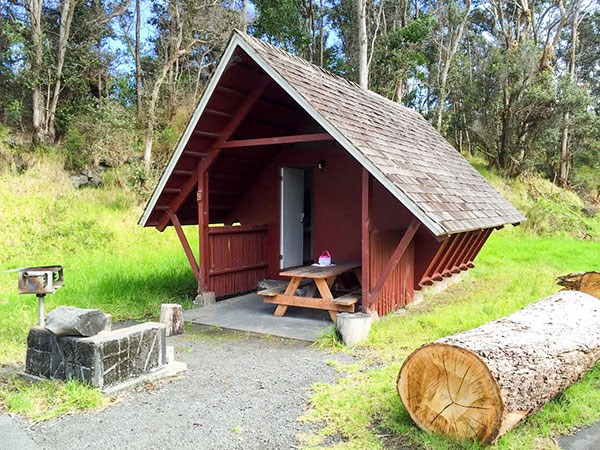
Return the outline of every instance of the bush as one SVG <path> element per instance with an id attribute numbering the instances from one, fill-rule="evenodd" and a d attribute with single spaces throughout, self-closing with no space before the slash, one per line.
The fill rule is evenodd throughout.
<path id="1" fill-rule="evenodd" d="M 72 119 L 62 143 L 63 148 L 67 157 L 67 168 L 72 170 L 98 166 L 115 167 L 132 160 L 139 152 L 138 136 L 136 131 L 134 113 L 113 100 L 105 99 L 96 101 L 84 114 Z"/>

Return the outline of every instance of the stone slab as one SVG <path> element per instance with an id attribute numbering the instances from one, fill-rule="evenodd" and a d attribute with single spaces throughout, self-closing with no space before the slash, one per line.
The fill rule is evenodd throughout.
<path id="1" fill-rule="evenodd" d="M 580 430 L 570 436 L 564 436 L 560 438 L 559 443 L 561 450 L 596 450 L 600 449 L 600 421 L 586 428 Z"/>
<path id="2" fill-rule="evenodd" d="M 282 337 L 312 342 L 316 340 L 328 330 L 332 328 L 333 324 L 327 311 L 296 307 L 289 307 L 284 317 L 276 317 L 272 315 L 277 305 L 264 303 L 262 297 L 255 294 L 249 294 L 219 301 L 216 304 L 184 311 L 184 320 L 197 324 L 207 325 L 236 330 Z"/>

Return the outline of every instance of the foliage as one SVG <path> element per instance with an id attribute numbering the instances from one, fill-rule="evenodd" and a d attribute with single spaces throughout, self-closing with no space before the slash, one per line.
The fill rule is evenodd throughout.
<path id="1" fill-rule="evenodd" d="M 333 436 L 342 441 L 336 448 L 367 448 L 412 447 L 428 449 L 472 449 L 481 447 L 471 442 L 453 442 L 447 439 L 430 435 L 416 428 L 402 405 L 395 389 L 395 381 L 402 362 L 410 352 L 422 344 L 438 338 L 472 328 L 512 312 L 559 289 L 554 282 L 555 276 L 571 272 L 597 269 L 597 255 L 600 250 L 600 241 L 591 242 L 565 237 L 534 237 L 518 228 L 498 232 L 493 235 L 476 261 L 477 267 L 471 271 L 465 280 L 440 294 L 397 314 L 388 315 L 374 325 L 368 343 L 348 352 L 356 357 L 356 363 L 338 366 L 343 377 L 335 384 L 318 384 L 313 387 L 310 410 L 304 420 L 323 423 L 325 427 L 309 440 L 309 444 L 316 445 Z M 600 419 L 600 366 L 596 366 L 584 379 L 567 390 L 518 428 L 500 439 L 497 446 L 504 449 L 554 448 L 553 440 L 557 434 L 570 432 L 576 427 L 590 424 Z M 323 346 L 334 351 L 341 348 L 325 342 Z"/>
<path id="2" fill-rule="evenodd" d="M 98 167 L 115 167 L 132 160 L 136 156 L 137 138 L 133 116 L 130 111 L 117 102 L 110 99 L 101 99 L 87 105 L 81 113 L 69 121 L 69 126 L 62 143 L 62 148 L 67 156 L 67 167 L 71 169 L 81 169 L 87 166 Z"/>

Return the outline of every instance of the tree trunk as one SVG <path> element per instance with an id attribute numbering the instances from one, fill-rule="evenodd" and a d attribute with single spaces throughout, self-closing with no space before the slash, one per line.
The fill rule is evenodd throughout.
<path id="1" fill-rule="evenodd" d="M 58 102 L 60 95 L 61 89 L 62 73 L 66 56 L 66 53 L 72 20 L 73 18 L 76 1 L 72 0 L 64 0 L 62 3 L 58 45 L 56 73 L 55 74 L 55 82 L 46 122 L 46 133 L 50 141 L 54 140 L 55 136 L 55 119 Z"/>
<path id="2" fill-rule="evenodd" d="M 43 50 L 41 18 L 42 16 L 42 0 L 31 0 L 26 3 L 29 15 L 32 50 L 32 59 L 31 63 L 32 69 L 32 75 L 35 81 L 32 90 L 32 114 L 33 136 L 33 143 L 37 145 L 45 142 L 46 138 L 44 130 L 45 117 L 44 98 L 41 88 Z"/>
<path id="3" fill-rule="evenodd" d="M 575 82 L 576 54 L 578 34 L 579 16 L 582 0 L 577 0 L 572 7 L 570 38 L 570 44 L 568 60 L 568 75 L 571 82 Z M 563 115 L 564 121 L 564 127 L 562 135 L 559 171 L 559 178 L 561 186 L 568 186 L 568 181 L 571 156 L 571 152 L 569 146 L 569 123 L 570 115 L 568 111 Z"/>
<path id="4" fill-rule="evenodd" d="M 136 0 L 136 4 L 135 43 L 134 55 L 135 63 L 135 69 L 136 79 L 135 83 L 136 89 L 136 106 L 138 121 L 141 124 L 142 104 L 142 81 L 141 54 L 141 4 L 140 0 Z"/>
<path id="5" fill-rule="evenodd" d="M 364 89 L 368 89 L 368 61 L 366 17 L 366 0 L 357 0 L 358 22 L 359 57 L 359 85 Z"/>
<path id="6" fill-rule="evenodd" d="M 471 0 L 466 0 L 464 13 L 457 31 L 450 31 L 450 40 L 442 66 L 439 83 L 438 108 L 436 118 L 436 129 L 441 132 L 444 107 L 447 96 L 447 81 L 452 62 L 458 49 L 458 46 L 464 34 L 468 21 L 471 5 Z M 449 28 L 451 28 L 451 24 L 449 22 Z"/>
<path id="7" fill-rule="evenodd" d="M 596 297 L 600 300 L 600 272 L 583 272 L 579 273 L 571 273 L 563 276 L 557 277 L 557 283 L 562 286 L 567 290 L 574 290 L 583 292 Z"/>
<path id="8" fill-rule="evenodd" d="M 465 332 L 450 336 L 422 346 L 408 357 L 401 368 L 397 382 L 398 391 L 404 405 L 414 421 L 422 429 L 462 439 L 476 439 L 481 443 L 489 444 L 516 426 L 527 417 L 579 379 L 600 359 L 600 302 L 595 297 L 576 291 L 563 291 L 528 306 L 513 314 Z"/>

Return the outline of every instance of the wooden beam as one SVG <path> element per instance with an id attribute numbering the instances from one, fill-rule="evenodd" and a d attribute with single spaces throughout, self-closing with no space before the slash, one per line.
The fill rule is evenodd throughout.
<path id="1" fill-rule="evenodd" d="M 212 132 L 201 130 L 195 130 L 193 133 L 193 135 L 198 136 L 216 139 L 217 138 L 221 135 L 220 134 L 219 132 Z"/>
<path id="2" fill-rule="evenodd" d="M 450 238 L 446 238 L 441 244 L 424 273 L 421 279 L 418 284 L 422 286 L 425 285 L 429 285 L 433 283 L 431 276 L 434 272 L 439 262 L 443 257 L 445 251 L 449 244 L 451 240 Z"/>
<path id="3" fill-rule="evenodd" d="M 204 111 L 204 113 L 217 117 L 227 118 L 229 119 L 233 117 L 233 115 L 229 113 L 223 111 L 207 108 Z"/>
<path id="4" fill-rule="evenodd" d="M 270 83 L 270 77 L 264 77 L 258 84 L 253 92 L 244 100 L 232 119 L 223 129 L 219 138 L 216 143 L 217 145 L 228 140 L 237 129 L 252 107 L 260 97 Z M 176 212 L 195 186 L 198 180 L 198 172 L 194 172 L 189 175 L 190 177 L 182 187 L 180 193 L 170 202 L 168 211 L 159 219 L 157 228 L 163 232 L 169 221 L 169 212 Z M 203 167 L 203 171 L 208 170 L 210 166 L 219 154 L 220 150 L 210 151 L 207 157 L 203 158 L 200 163 Z"/>
<path id="5" fill-rule="evenodd" d="M 482 230 L 476 230 L 471 232 L 471 238 L 467 244 L 463 253 L 459 259 L 457 265 L 458 271 L 464 271 L 469 269 L 467 264 L 469 255 L 471 254 L 476 245 L 479 241 L 483 232 Z"/>
<path id="6" fill-rule="evenodd" d="M 460 233 L 459 241 L 453 252 L 452 256 L 447 263 L 446 268 L 441 272 L 442 277 L 449 277 L 453 275 L 453 270 L 455 267 L 459 256 L 468 240 L 469 234 L 468 232 Z"/>
<path id="7" fill-rule="evenodd" d="M 476 257 L 483 246 L 493 231 L 493 228 L 488 228 L 490 229 L 484 230 L 482 237 L 475 247 L 473 251 L 471 253 L 468 258 L 467 265 L 469 268 L 473 268 L 474 266 L 473 262 Z"/>
<path id="8" fill-rule="evenodd" d="M 183 153 L 183 156 L 185 156 L 198 159 L 204 158 L 206 155 L 206 153 L 193 151 L 189 150 L 185 150 Z"/>
<path id="9" fill-rule="evenodd" d="M 373 290 L 369 295 L 369 305 L 374 304 L 379 294 L 390 275 L 397 266 L 420 226 L 418 219 L 414 218 L 405 232 L 392 255 L 386 264 Z"/>
<path id="10" fill-rule="evenodd" d="M 361 224 L 361 258 L 362 262 L 361 273 L 362 299 L 363 299 L 362 308 L 365 312 L 369 309 L 368 301 L 370 289 L 370 210 L 371 188 L 371 175 L 363 166 L 362 173 Z"/>
<path id="11" fill-rule="evenodd" d="M 182 170 L 178 169 L 173 171 L 173 175 L 180 176 L 188 177 L 194 175 L 194 172 L 192 171 L 186 170 Z"/>
<path id="12" fill-rule="evenodd" d="M 185 254 L 188 259 L 196 280 L 199 280 L 200 273 L 198 264 L 193 254 L 190 246 L 177 215 L 173 213 L 170 218 L 178 237 L 184 249 Z"/>
<path id="13" fill-rule="evenodd" d="M 218 149 L 248 147 L 273 145 L 277 145 L 293 143 L 297 143 L 312 142 L 333 140 L 333 137 L 327 133 L 319 133 L 315 134 L 307 134 L 261 138 L 237 140 L 224 142 L 218 145 L 213 145 L 212 148 Z"/>
<path id="14" fill-rule="evenodd" d="M 454 266 L 450 269 L 451 273 L 456 274 L 461 272 L 461 268 L 464 264 L 464 259 L 466 255 L 470 249 L 474 241 L 477 237 L 477 231 L 469 231 L 465 239 L 465 243 L 455 259 Z M 464 271 L 466 269 L 466 265 L 465 267 Z"/>
<path id="15" fill-rule="evenodd" d="M 454 250 L 456 246 L 459 235 L 455 234 L 447 238 L 451 241 L 446 249 L 442 259 L 441 259 L 436 268 L 430 277 L 434 281 L 440 281 L 443 279 L 441 274 L 445 268 L 448 261 L 452 256 Z"/>

